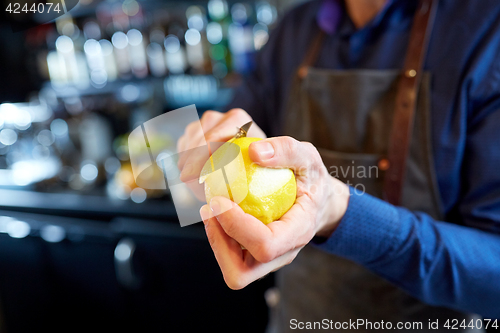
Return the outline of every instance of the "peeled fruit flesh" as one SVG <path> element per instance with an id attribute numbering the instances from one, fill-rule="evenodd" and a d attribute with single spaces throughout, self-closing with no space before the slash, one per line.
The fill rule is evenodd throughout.
<path id="1" fill-rule="evenodd" d="M 296 200 L 296 180 L 293 171 L 287 168 L 272 168 L 262 167 L 252 162 L 249 156 L 248 149 L 251 143 L 262 139 L 258 138 L 241 137 L 225 143 L 215 151 L 205 164 L 200 174 L 200 183 L 205 182 L 205 195 L 208 203 L 214 196 L 223 196 L 235 202 L 247 213 L 267 224 L 279 219 L 289 210 Z"/>

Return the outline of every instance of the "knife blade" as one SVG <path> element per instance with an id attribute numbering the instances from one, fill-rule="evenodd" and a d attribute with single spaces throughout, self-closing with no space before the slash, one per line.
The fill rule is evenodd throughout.
<path id="1" fill-rule="evenodd" d="M 247 123 L 240 127 L 234 137 L 229 140 L 232 141 L 235 139 L 243 137 L 246 137 L 249 129 L 253 123 L 253 121 L 251 121 Z"/>

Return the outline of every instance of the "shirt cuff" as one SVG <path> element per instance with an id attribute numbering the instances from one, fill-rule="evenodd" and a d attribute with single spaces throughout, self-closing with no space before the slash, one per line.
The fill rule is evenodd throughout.
<path id="1" fill-rule="evenodd" d="M 396 207 L 386 202 L 365 193 L 361 193 L 350 186 L 350 197 L 348 207 L 344 216 L 339 223 L 336 229 L 328 239 L 321 239 L 317 238 L 312 241 L 317 247 L 330 253 L 335 254 L 365 265 L 375 264 L 386 257 L 392 250 L 396 242 L 396 238 L 401 221 Z"/>

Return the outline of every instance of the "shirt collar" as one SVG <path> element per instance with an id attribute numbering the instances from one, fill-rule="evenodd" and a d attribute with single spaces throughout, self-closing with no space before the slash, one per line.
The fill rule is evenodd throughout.
<path id="1" fill-rule="evenodd" d="M 322 0 L 322 2 L 317 13 L 317 21 L 320 28 L 329 35 L 336 33 L 345 15 L 345 10 L 343 0 Z M 374 19 L 360 30 L 368 29 L 379 24 L 382 20 L 388 10 L 397 0 L 388 0 L 382 11 L 376 15 Z M 341 28 L 338 32 L 343 33 L 355 32 L 356 30 L 352 24 L 351 27 L 346 27 L 348 32 Z"/>
<path id="2" fill-rule="evenodd" d="M 336 32 L 342 17 L 343 11 L 342 5 L 339 0 L 323 0 L 321 5 L 317 14 L 317 21 L 320 28 L 325 32 L 329 34 L 333 34 Z"/>

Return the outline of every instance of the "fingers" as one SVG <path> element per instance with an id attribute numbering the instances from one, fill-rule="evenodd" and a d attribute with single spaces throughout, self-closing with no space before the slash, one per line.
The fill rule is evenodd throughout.
<path id="1" fill-rule="evenodd" d="M 301 248 L 308 244 L 314 236 L 315 232 L 316 218 L 314 212 L 316 210 L 309 196 L 302 196 L 297 198 L 294 204 L 287 213 L 284 214 L 279 220 L 269 224 L 268 226 L 273 235 L 273 242 L 281 245 L 277 247 L 275 255 L 279 256 L 281 254 L 294 249 Z"/>
<path id="2" fill-rule="evenodd" d="M 196 136 L 192 144 L 197 145 L 188 148 L 200 147 L 191 151 L 186 151 L 180 155 L 182 155 L 179 161 L 179 166 L 182 170 L 181 175 L 181 180 L 189 180 L 193 178 L 197 178 L 203 166 L 208 159 L 210 151 L 212 154 L 216 149 L 212 150 L 213 146 L 220 142 L 224 142 L 233 137 L 237 130 L 237 123 L 240 121 L 250 121 L 251 117 L 245 112 L 241 110 L 242 113 L 231 112 L 230 114 L 220 118 L 216 125 L 208 130 L 204 129 L 200 134 L 200 131 L 192 135 Z M 188 165 L 188 169 L 184 167 Z"/>
<path id="3" fill-rule="evenodd" d="M 199 184 L 199 182 L 197 179 L 195 180 L 184 182 L 184 183 L 192 193 L 193 193 L 197 200 L 199 200 L 201 204 L 202 203 L 206 201 L 206 198 L 204 184 Z"/>
<path id="4" fill-rule="evenodd" d="M 202 169 L 204 165 L 210 156 L 210 151 L 208 146 L 205 144 L 198 147 L 192 148 L 183 152 L 180 156 L 179 162 L 180 176 L 180 180 L 185 183 L 190 182 L 198 183 L 199 176 Z"/>
<path id="5" fill-rule="evenodd" d="M 233 137 L 239 127 L 253 119 L 242 109 L 233 109 L 225 113 L 221 113 L 213 111 L 206 111 L 199 122 L 194 122 L 188 125 L 183 136 L 178 140 L 178 151 L 180 155 L 178 166 L 181 172 L 181 180 L 187 182 L 198 178 L 200 172 L 211 153 L 217 149 L 210 143 L 224 142 Z M 266 138 L 264 132 L 254 123 L 249 131 L 249 135 Z"/>
<path id="6" fill-rule="evenodd" d="M 201 118 L 200 121 L 196 121 L 191 123 L 186 127 L 184 135 L 178 140 L 178 144 L 177 146 L 180 156 L 178 164 L 179 168 L 182 170 L 187 158 L 192 154 L 189 150 L 198 147 L 202 147 L 206 146 L 205 133 L 216 126 L 220 121 L 224 117 L 222 113 L 214 111 L 206 111 Z"/>
<path id="7" fill-rule="evenodd" d="M 218 221 L 226 233 L 249 251 L 259 262 L 266 262 L 270 261 L 270 254 L 271 250 L 260 245 L 263 243 L 268 244 L 268 241 L 272 236 L 270 229 L 260 221 L 254 217 L 246 213 L 235 203 L 223 197 L 214 197 L 210 202 L 210 208 Z"/>
<path id="8" fill-rule="evenodd" d="M 287 167 L 297 171 L 304 170 L 310 167 L 311 165 L 319 163 L 322 165 L 321 158 L 316 148 L 311 144 L 307 142 L 300 142 L 290 137 L 283 136 L 285 137 L 276 137 L 254 142 L 249 146 L 249 156 L 254 162 L 262 166 L 273 167 Z"/>
<path id="9" fill-rule="evenodd" d="M 223 131 L 227 139 L 231 138 L 235 135 L 238 128 L 252 120 L 251 116 L 247 112 L 242 109 L 237 108 L 229 111 L 225 114 L 224 121 L 218 124 L 217 127 L 223 128 L 227 128 L 227 132 Z M 247 134 L 248 138 L 249 137 L 267 138 L 265 134 L 254 121 Z M 212 138 L 210 135 L 207 141 Z M 218 140 L 213 140 L 214 143 Z M 225 122 L 227 119 L 227 123 Z M 226 136 L 229 135 L 229 137 Z M 216 139 L 218 138 L 214 137 Z"/>
<path id="10" fill-rule="evenodd" d="M 239 262 L 232 262 L 232 267 L 223 272 L 225 282 L 231 289 L 236 290 L 242 289 L 251 283 L 281 268 L 286 265 L 290 264 L 297 255 L 300 249 L 297 249 L 289 252 L 268 263 L 262 263 L 254 259 L 250 252 L 243 250 L 243 260 Z"/>
<path id="11" fill-rule="evenodd" d="M 217 220 L 227 235 L 246 248 L 257 261 L 264 263 L 271 262 L 288 252 L 304 246 L 311 240 L 314 234 L 314 227 L 307 225 L 307 221 L 311 220 L 307 202 L 308 198 L 299 198 L 294 206 L 283 216 L 281 220 L 265 225 L 260 221 L 254 217 L 244 212 L 237 204 L 223 197 L 214 197 L 210 203 L 210 207 Z"/>
<path id="12" fill-rule="evenodd" d="M 226 284 L 232 289 L 237 290 L 243 288 L 252 282 L 290 263 L 296 256 L 300 249 L 296 249 L 285 254 L 267 263 L 263 263 L 255 259 L 249 250 L 243 250 L 240 245 L 225 232 L 220 223 L 214 216 L 207 204 L 206 205 L 201 208 L 200 213 L 205 224 L 206 233 L 215 256 L 223 274 Z"/>
<path id="13" fill-rule="evenodd" d="M 242 248 L 237 242 L 226 234 L 211 211 L 208 205 L 204 205 L 200 210 L 200 214 L 204 222 L 208 240 L 210 244 L 221 269 L 231 267 L 232 263 L 235 262 L 241 261 L 242 257 Z"/>

